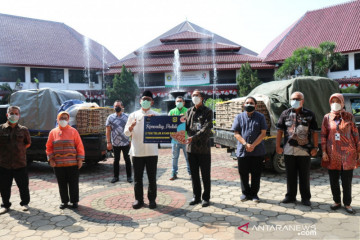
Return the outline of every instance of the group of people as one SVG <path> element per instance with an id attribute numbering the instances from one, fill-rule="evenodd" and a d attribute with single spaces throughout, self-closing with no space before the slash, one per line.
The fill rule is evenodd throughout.
<path id="1" fill-rule="evenodd" d="M 135 200 L 132 206 L 135 210 L 144 206 L 143 176 L 145 168 L 148 176 L 148 196 L 150 210 L 156 208 L 157 187 L 156 178 L 158 158 L 158 144 L 144 143 L 144 118 L 159 115 L 150 108 L 154 104 L 152 92 L 144 91 L 140 99 L 141 108 L 129 115 L 125 114 L 123 103 L 119 100 L 114 102 L 115 113 L 107 117 L 106 128 L 107 150 L 114 150 L 114 161 L 113 166 L 114 176 L 110 183 L 119 182 L 119 164 L 121 151 L 125 160 L 127 181 L 132 182 L 132 167 L 134 175 L 134 190 Z M 317 123 L 313 112 L 303 107 L 304 95 L 300 92 L 294 92 L 291 96 L 291 107 L 282 113 L 277 124 L 276 153 L 284 154 L 287 182 L 287 193 L 281 203 L 296 203 L 298 177 L 302 205 L 311 206 L 310 179 L 310 157 L 318 155 L 318 142 Z M 331 112 L 324 116 L 321 128 L 322 166 L 328 169 L 334 204 L 329 207 L 334 210 L 341 208 L 341 194 L 339 181 L 341 177 L 343 192 L 343 203 L 347 213 L 354 213 L 351 204 L 351 190 L 353 171 L 360 163 L 360 145 L 358 132 L 353 115 L 344 110 L 344 97 L 340 94 L 333 94 L 330 99 Z M 176 107 L 169 112 L 169 116 L 181 115 L 185 117 L 187 137 L 186 144 L 172 141 L 172 168 L 170 181 L 177 179 L 179 153 L 182 148 L 187 164 L 187 170 L 192 180 L 193 196 L 188 205 L 202 204 L 203 208 L 210 205 L 211 179 L 210 181 L 211 161 L 210 140 L 212 125 L 212 110 L 203 104 L 204 96 L 200 90 L 193 90 L 192 95 L 193 107 L 187 109 L 183 98 L 178 96 L 175 100 Z M 244 111 L 236 116 L 231 127 L 238 142 L 237 148 L 238 168 L 240 176 L 242 193 L 240 200 L 260 202 L 259 196 L 261 172 L 265 154 L 264 138 L 268 127 L 264 115 L 256 111 L 257 99 L 250 96 L 245 99 Z M 30 134 L 27 128 L 17 123 L 20 117 L 20 107 L 10 106 L 7 110 L 7 122 L 0 126 L 0 186 L 2 201 L 0 215 L 8 212 L 10 208 L 11 186 L 14 178 L 20 192 L 21 206 L 25 212 L 29 209 L 30 196 L 29 191 L 29 181 L 26 164 L 26 150 L 31 144 Z M 84 148 L 79 133 L 68 124 L 70 116 L 67 112 L 60 112 L 57 117 L 58 126 L 50 131 L 46 147 L 46 152 L 50 166 L 54 167 L 54 172 L 58 182 L 61 201 L 60 209 L 71 207 L 77 209 L 79 200 L 79 171 L 85 157 Z M 204 190 L 202 191 L 200 176 L 200 171 Z M 251 174 L 251 182 L 248 181 Z"/>

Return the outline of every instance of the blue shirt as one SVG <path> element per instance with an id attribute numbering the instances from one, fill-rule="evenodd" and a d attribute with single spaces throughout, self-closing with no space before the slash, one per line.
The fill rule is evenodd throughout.
<path id="1" fill-rule="evenodd" d="M 111 141 L 112 145 L 116 147 L 121 146 L 125 146 L 129 145 L 129 137 L 127 137 L 124 133 L 125 126 L 127 122 L 128 118 L 128 114 L 123 113 L 119 116 L 118 117 L 116 113 L 112 113 L 114 114 L 109 115 L 106 122 L 106 126 L 110 126 L 111 128 Z"/>
<path id="2" fill-rule="evenodd" d="M 231 130 L 239 132 L 242 137 L 247 143 L 251 144 L 255 142 L 255 141 L 261 133 L 261 130 L 266 130 L 267 126 L 266 121 L 264 115 L 260 113 L 255 111 L 250 117 L 247 114 L 247 112 L 243 112 L 237 115 L 234 120 Z M 265 147 L 263 140 L 259 145 L 258 144 L 252 152 L 246 152 L 245 146 L 238 142 L 237 145 L 237 152 L 236 150 L 237 157 L 256 156 L 262 156 L 266 154 Z"/>

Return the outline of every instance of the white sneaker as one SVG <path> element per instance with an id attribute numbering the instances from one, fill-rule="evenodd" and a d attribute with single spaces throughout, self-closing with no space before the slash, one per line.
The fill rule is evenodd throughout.
<path id="1" fill-rule="evenodd" d="M 23 205 L 22 208 L 23 211 L 27 211 L 31 208 L 27 205 Z"/>
<path id="2" fill-rule="evenodd" d="M 0 208 L 0 215 L 5 214 L 5 213 L 9 212 L 9 208 Z"/>

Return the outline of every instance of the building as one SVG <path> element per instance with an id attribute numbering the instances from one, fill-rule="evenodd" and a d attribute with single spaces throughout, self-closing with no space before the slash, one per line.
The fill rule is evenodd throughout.
<path id="1" fill-rule="evenodd" d="M 353 1 L 308 12 L 290 26 L 281 34 L 276 38 L 260 53 L 258 57 L 263 58 L 265 63 L 272 64 L 280 64 L 287 58 L 291 56 L 294 50 L 304 47 L 318 47 L 321 42 L 328 41 L 335 42 L 337 46 L 334 52 L 340 52 L 346 59 L 345 64 L 341 68 L 329 70 L 328 77 L 339 82 L 341 87 L 345 87 L 353 85 L 359 86 L 360 77 L 360 1 Z"/>
<path id="2" fill-rule="evenodd" d="M 265 82 L 273 80 L 274 65 L 263 63 L 261 58 L 257 57 L 257 53 L 194 24 L 186 20 L 122 59 L 118 63 L 111 65 L 106 74 L 111 75 L 120 73 L 123 65 L 134 73 L 134 78 L 141 90 L 147 89 L 152 91 L 156 102 L 160 103 L 162 100 L 166 99 L 170 91 L 179 88 L 189 93 L 196 88 L 203 90 L 210 97 L 219 97 L 226 99 L 235 97 L 237 93 L 236 77 L 242 64 L 249 62 L 252 68 L 258 71 L 258 75 L 261 80 Z M 173 69 L 179 66 L 179 75 Z M 179 56 L 174 53 L 177 48 Z M 178 61 L 180 64 L 173 64 Z M 180 81 L 176 82 L 179 76 Z"/>
<path id="3" fill-rule="evenodd" d="M 53 88 L 67 90 L 77 90 L 83 93 L 88 99 L 99 102 L 100 99 L 104 98 L 103 81 L 104 71 L 110 63 L 119 61 L 114 55 L 102 45 L 82 35 L 70 27 L 62 23 L 21 17 L 3 14 L 0 14 L 0 84 L 7 83 L 14 89 L 33 89 L 38 87 L 43 88 Z M 5 94 L 0 92 L 0 99 Z"/>

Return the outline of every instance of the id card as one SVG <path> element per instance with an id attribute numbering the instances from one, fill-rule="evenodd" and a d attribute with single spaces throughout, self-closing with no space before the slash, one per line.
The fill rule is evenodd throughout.
<path id="1" fill-rule="evenodd" d="M 335 133 L 335 141 L 340 141 L 340 133 Z"/>

